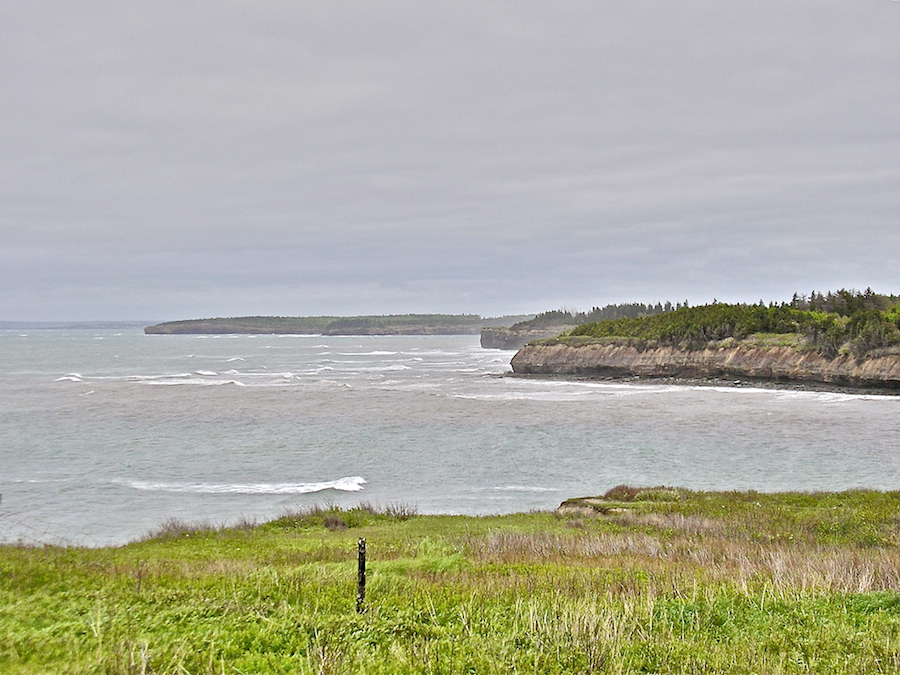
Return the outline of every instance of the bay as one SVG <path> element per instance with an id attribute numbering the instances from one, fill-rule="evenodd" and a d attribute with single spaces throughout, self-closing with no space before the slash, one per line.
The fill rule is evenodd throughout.
<path id="1" fill-rule="evenodd" d="M 696 489 L 821 490 L 900 488 L 900 397 L 763 388 L 510 378 L 510 351 L 481 350 L 477 336 L 147 336 L 136 330 L 0 330 L 0 540 L 96 545 L 120 544 L 141 536 L 169 518 L 220 523 L 269 518 L 314 504 L 407 504 L 424 513 L 496 513 L 555 508 L 564 498 L 601 493 L 617 484 L 674 485 Z"/>

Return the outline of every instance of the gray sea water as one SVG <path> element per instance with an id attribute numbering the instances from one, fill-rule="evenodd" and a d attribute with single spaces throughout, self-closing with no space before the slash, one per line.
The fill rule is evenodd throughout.
<path id="1" fill-rule="evenodd" d="M 526 379 L 507 376 L 512 352 L 480 349 L 477 336 L 326 337 L 318 336 L 147 336 L 132 330 L 0 330 L 0 539 L 88 545 L 120 544 L 139 537 L 169 518 L 226 523 L 242 518 L 267 519 L 308 504 L 405 503 L 423 512 L 480 514 L 554 508 L 565 498 L 601 493 L 616 484 L 673 485 L 699 489 L 836 490 L 857 487 L 900 490 L 900 397 L 753 388 Z"/>

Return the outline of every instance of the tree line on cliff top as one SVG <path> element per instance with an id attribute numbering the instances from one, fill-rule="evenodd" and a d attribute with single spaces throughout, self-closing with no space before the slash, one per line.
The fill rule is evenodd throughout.
<path id="1" fill-rule="evenodd" d="M 603 307 L 593 307 L 590 312 L 569 311 L 564 309 L 548 311 L 538 314 L 535 318 L 512 325 L 511 330 L 523 330 L 549 328 L 555 326 L 576 326 L 587 323 L 624 318 L 639 318 L 674 311 L 688 306 L 688 301 L 683 302 L 674 305 L 670 302 L 653 304 L 634 303 L 610 304 Z"/>
<path id="2" fill-rule="evenodd" d="M 711 342 L 732 338 L 740 340 L 754 334 L 800 334 L 805 346 L 829 358 L 845 353 L 862 358 L 880 349 L 889 348 L 900 344 L 900 296 L 875 294 L 870 288 L 863 292 L 843 289 L 825 294 L 814 291 L 808 296 L 795 294 L 790 302 L 781 303 L 735 304 L 719 303 L 690 307 L 687 302 L 682 304 L 609 306 L 603 310 L 594 309 L 590 314 L 605 312 L 610 315 L 623 307 L 635 310 L 633 314 L 585 321 L 570 330 L 570 335 L 591 338 L 625 338 L 697 350 Z"/>

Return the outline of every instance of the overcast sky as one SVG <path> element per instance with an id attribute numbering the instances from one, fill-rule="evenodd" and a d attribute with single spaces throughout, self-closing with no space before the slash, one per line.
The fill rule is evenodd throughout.
<path id="1" fill-rule="evenodd" d="M 0 320 L 168 319 L 257 314 L 293 315 L 432 312 L 503 314 L 633 301 L 788 300 L 793 292 L 855 288 L 900 294 L 900 0 L 769 0 L 529 2 L 159 1 L 10 2 L 0 2 Z"/>

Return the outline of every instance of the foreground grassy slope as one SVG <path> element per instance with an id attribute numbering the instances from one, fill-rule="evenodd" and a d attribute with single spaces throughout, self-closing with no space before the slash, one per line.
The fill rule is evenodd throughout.
<path id="1" fill-rule="evenodd" d="M 374 513 L 366 509 L 299 513 L 261 526 L 218 531 L 172 523 L 155 538 L 114 549 L 74 549 L 0 546 L 0 671 L 4 673 L 478 673 L 523 672 L 558 673 L 895 673 L 900 665 L 900 493 L 855 492 L 832 494 L 695 493 L 666 489 L 643 491 L 621 488 L 600 499 L 573 501 L 570 515 L 540 513 L 481 518 Z M 356 538 L 367 537 L 370 563 L 366 614 L 355 613 Z"/>

